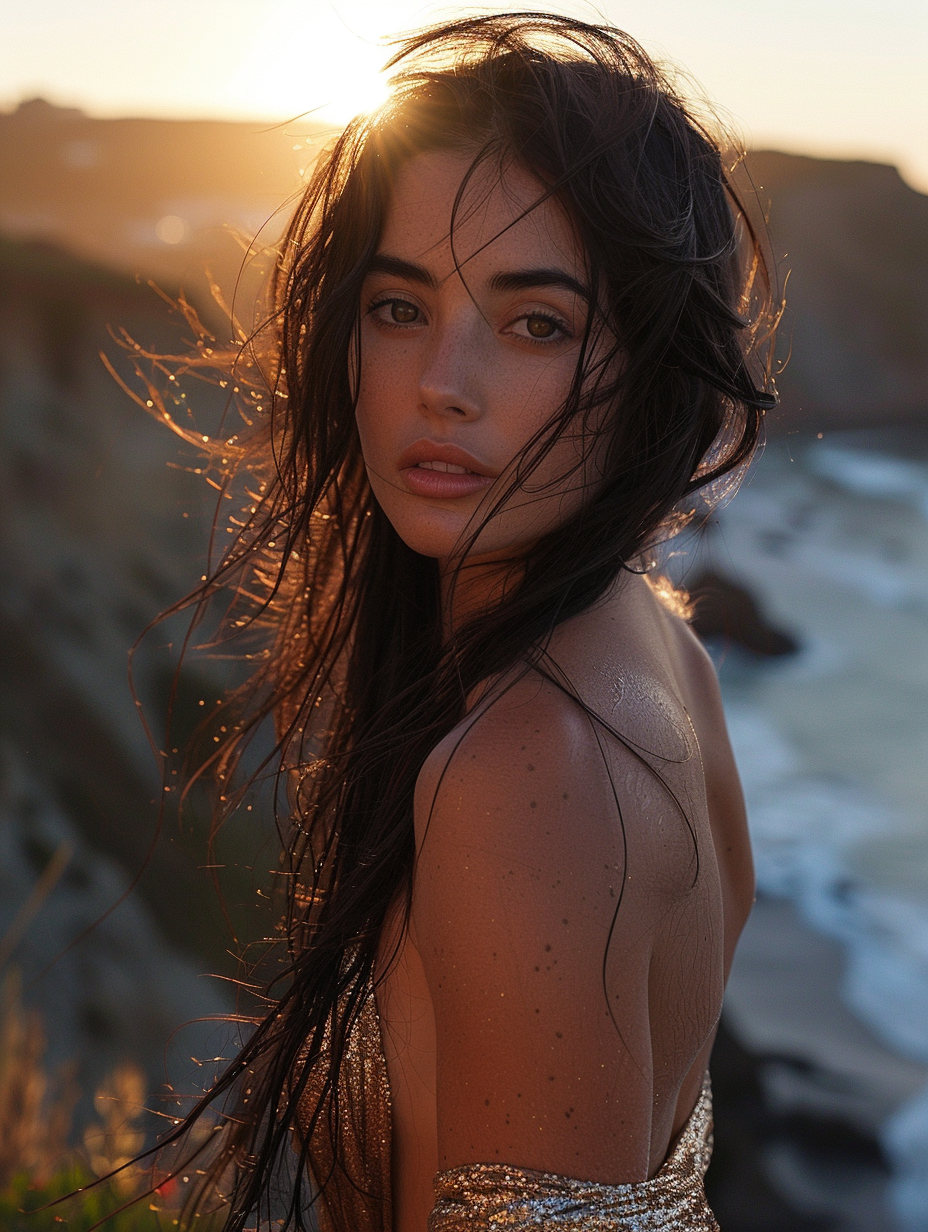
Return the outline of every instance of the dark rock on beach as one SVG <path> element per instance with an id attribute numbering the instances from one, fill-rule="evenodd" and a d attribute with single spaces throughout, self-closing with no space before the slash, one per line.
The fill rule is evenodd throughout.
<path id="1" fill-rule="evenodd" d="M 711 1062 L 715 1120 L 715 1147 L 706 1182 L 710 1204 L 724 1232 L 855 1232 L 860 1227 L 873 1227 L 862 1207 L 872 1199 L 872 1192 L 881 1189 L 890 1173 L 887 1159 L 875 1134 L 839 1115 L 794 1109 L 789 1111 L 773 1106 L 765 1078 L 773 1067 L 809 1067 L 803 1058 L 760 1054 L 743 1045 L 726 1019 L 722 1020 Z M 861 1222 L 849 1222 L 836 1195 L 850 1195 L 859 1192 Z"/>
<path id="2" fill-rule="evenodd" d="M 761 1074 L 763 1060 L 742 1045 L 723 1019 L 717 1036 L 710 1068 L 713 1090 L 715 1144 L 706 1183 L 710 1204 L 724 1232 L 837 1232 L 837 1225 L 826 1218 L 801 1212 L 772 1184 L 764 1166 L 764 1154 L 777 1123 L 766 1105 Z"/>
<path id="3" fill-rule="evenodd" d="M 769 622 L 752 594 L 742 586 L 714 571 L 704 571 L 691 580 L 687 578 L 687 587 L 693 604 L 694 614 L 690 625 L 701 638 L 721 641 L 725 645 L 734 644 L 759 656 L 776 657 L 791 655 L 799 651 L 799 643 L 788 633 Z"/>

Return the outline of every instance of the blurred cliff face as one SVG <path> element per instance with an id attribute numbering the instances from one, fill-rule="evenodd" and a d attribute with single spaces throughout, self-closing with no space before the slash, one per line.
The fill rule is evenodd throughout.
<path id="1" fill-rule="evenodd" d="M 781 278 L 786 280 L 786 309 L 777 352 L 786 367 L 779 381 L 784 403 L 774 420 L 788 430 L 868 426 L 924 421 L 928 414 L 928 197 L 908 187 L 893 167 L 861 162 L 828 161 L 772 152 L 754 152 L 747 157 L 746 170 L 757 187 L 758 200 L 768 212 L 772 245 Z"/>
<path id="2" fill-rule="evenodd" d="M 146 284 L 53 246 L 0 238 L 0 695 L 0 966 L 20 969 L 29 1000 L 44 1017 L 51 1065 L 78 1060 L 78 1084 L 87 1093 L 126 1055 L 142 1061 L 153 1080 L 164 1080 L 166 1041 L 182 1022 L 228 1008 L 228 997 L 199 975 L 206 970 L 234 974 L 236 943 L 207 870 L 206 810 L 189 809 L 181 827 L 171 814 L 158 835 L 159 774 L 126 675 L 129 649 L 155 615 L 184 596 L 200 577 L 216 495 L 193 472 L 200 459 L 126 396 L 100 360 L 102 350 L 125 379 L 132 379 L 127 353 L 115 339 L 128 337 L 154 353 L 184 353 L 192 341 L 182 319 Z M 256 886 L 266 884 L 272 854 L 251 874 L 267 826 L 249 813 L 248 830 L 234 831 L 217 856 L 231 915 L 245 943 L 268 926 L 252 923 Z M 134 681 L 158 746 L 177 656 L 167 646 L 181 629 L 177 622 L 148 637 L 138 656 Z M 223 692 L 223 665 L 206 661 L 187 668 L 180 679 L 177 715 L 182 730 Z M 201 430 L 214 431 L 226 401 L 218 389 L 198 382 L 190 391 L 165 382 L 178 420 L 193 415 Z M 216 1053 L 222 1050 L 202 1032 L 187 1035 L 179 1053 Z M 140 872 L 140 891 L 108 915 Z M 167 1070 L 176 1081 L 182 1072 L 176 1055 Z"/>
<path id="3" fill-rule="evenodd" d="M 184 341 L 176 318 L 148 286 L 54 248 L 0 239 L 0 738 L 0 930 L 4 961 L 20 968 L 31 999 L 44 1014 L 52 1061 L 79 1060 L 80 1085 L 91 1092 L 102 1074 L 128 1054 L 143 1060 L 155 1074 L 170 1032 L 188 1018 L 221 1010 L 225 999 L 196 977 L 204 969 L 217 968 L 228 937 L 220 926 L 200 840 L 196 861 L 180 849 L 176 821 L 156 843 L 158 774 L 127 680 L 127 651 L 153 616 L 184 594 L 199 576 L 211 503 L 188 468 L 196 461 L 122 392 L 99 360 L 102 349 L 126 369 L 110 331 L 125 327 L 144 347 L 173 351 Z M 139 693 L 154 717 L 164 710 L 172 668 L 153 648 L 140 654 Z M 67 947 L 111 909 L 144 865 L 141 894 L 118 908 L 69 953 Z M 206 421 L 220 410 L 206 401 L 199 409 Z M 186 396 L 177 391 L 178 413 L 183 416 Z M 189 680 L 190 687 L 207 688 L 206 678 Z M 49 975 L 31 984 L 57 958 Z"/>
<path id="4" fill-rule="evenodd" d="M 201 972 L 235 973 L 234 952 L 269 929 L 255 914 L 256 887 L 266 884 L 274 852 L 259 853 L 270 819 L 253 812 L 208 855 L 204 802 L 157 828 L 161 779 L 126 677 L 128 651 L 150 620 L 189 591 L 202 572 L 216 494 L 192 473 L 199 459 L 127 397 L 100 361 L 103 351 L 123 378 L 132 380 L 126 338 L 155 353 L 183 353 L 193 342 L 183 320 L 147 283 L 153 278 L 170 298 L 183 287 L 224 339 L 230 326 L 209 295 L 213 277 L 232 301 L 243 263 L 242 234 L 251 237 L 296 187 L 306 158 L 291 135 L 269 135 L 263 146 L 249 126 L 96 121 L 37 102 L 0 119 L 0 493 L 0 965 L 20 969 L 28 998 L 44 1017 L 51 1065 L 78 1060 L 78 1084 L 87 1093 L 127 1054 L 143 1062 L 155 1082 L 164 1078 L 165 1043 L 178 1025 L 231 1004 Z M 158 748 L 177 655 L 167 647 L 183 629 L 177 621 L 149 636 L 136 658 L 135 683 Z M 177 744 L 224 689 L 222 663 L 201 660 L 185 670 L 179 681 Z M 182 389 L 165 381 L 175 416 L 213 432 L 226 404 L 218 390 L 197 381 Z M 186 1035 L 174 1054 L 222 1052 L 202 1034 Z M 254 299 L 259 275 L 247 272 L 238 303 Z M 107 916 L 140 871 L 139 891 Z M 232 925 L 224 917 L 212 878 L 221 880 Z M 183 1072 L 176 1055 L 167 1070 L 176 1081 Z"/>

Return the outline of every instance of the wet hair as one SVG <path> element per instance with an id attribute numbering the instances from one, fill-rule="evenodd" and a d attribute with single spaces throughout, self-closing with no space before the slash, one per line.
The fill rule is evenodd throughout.
<path id="1" fill-rule="evenodd" d="M 278 1214 L 286 1227 L 309 1227 L 305 1133 L 292 1133 L 310 1067 L 326 1067 L 327 1116 L 337 1116 L 338 1078 L 346 1041 L 370 987 L 385 917 L 397 901 L 408 910 L 414 870 L 413 796 L 418 773 L 433 748 L 466 716 L 468 695 L 480 684 L 538 663 L 556 626 L 593 605 L 626 569 L 645 570 L 655 545 L 708 505 L 752 457 L 770 397 L 767 361 L 773 316 L 762 247 L 726 170 L 719 141 L 637 43 L 618 30 L 551 15 L 523 13 L 458 20 L 409 35 L 392 57 L 392 95 L 381 110 L 352 121 L 319 160 L 280 247 L 267 323 L 237 360 L 242 396 L 250 379 L 252 434 L 222 447 L 251 496 L 231 546 L 196 598 L 202 607 L 222 595 L 225 628 L 247 647 L 248 684 L 229 697 L 228 734 L 211 759 L 223 811 L 241 798 L 233 788 L 246 744 L 267 716 L 274 714 L 285 886 L 279 969 L 265 990 L 266 1011 L 182 1130 L 219 1100 L 225 1112 L 205 1183 L 222 1177 L 232 1231 L 263 1217 L 281 1167 L 293 1174 Z M 513 580 L 491 606 L 443 637 L 437 562 L 409 549 L 371 495 L 360 452 L 351 372 L 358 359 L 361 287 L 381 237 L 396 172 L 414 154 L 458 150 L 470 159 L 468 175 L 518 164 L 537 180 L 539 201 L 554 197 L 569 217 L 586 253 L 590 307 L 570 394 L 513 465 L 495 509 L 516 491 L 532 491 L 533 473 L 560 432 L 580 422 L 589 449 L 607 433 L 605 472 L 575 512 L 512 561 Z M 323 1114 L 321 1105 L 305 1114 L 310 1131 Z"/>

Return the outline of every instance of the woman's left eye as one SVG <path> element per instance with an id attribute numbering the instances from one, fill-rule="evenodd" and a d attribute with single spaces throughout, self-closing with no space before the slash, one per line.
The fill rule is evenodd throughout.
<path id="1" fill-rule="evenodd" d="M 571 336 L 567 325 L 559 318 L 542 312 L 532 312 L 524 315 L 515 322 L 513 331 L 519 336 L 535 342 L 544 343 L 558 341 Z"/>
<path id="2" fill-rule="evenodd" d="M 376 301 L 370 305 L 369 312 L 377 317 L 385 323 L 391 325 L 408 325 L 417 323 L 421 315 L 418 306 L 407 300 L 397 297 L 392 297 Z"/>

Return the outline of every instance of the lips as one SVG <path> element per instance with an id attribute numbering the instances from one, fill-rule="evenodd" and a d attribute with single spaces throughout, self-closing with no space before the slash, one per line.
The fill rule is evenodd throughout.
<path id="1" fill-rule="evenodd" d="M 459 447 L 450 444 L 420 440 L 404 452 L 399 461 L 399 468 L 406 486 L 413 494 L 441 499 L 450 499 L 471 495 L 491 486 L 495 478 L 484 464 Z"/>

